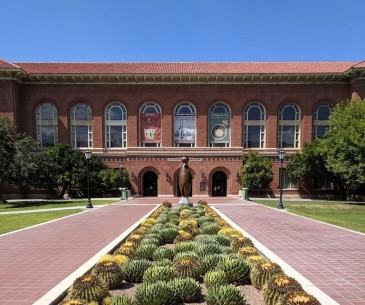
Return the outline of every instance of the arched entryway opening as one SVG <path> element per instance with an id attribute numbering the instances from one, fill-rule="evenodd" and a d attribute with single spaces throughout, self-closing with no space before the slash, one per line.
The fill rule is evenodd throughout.
<path id="1" fill-rule="evenodd" d="M 153 171 L 146 171 L 143 176 L 143 196 L 150 196 L 148 197 L 154 196 L 158 196 L 158 187 L 157 174 Z"/>
<path id="2" fill-rule="evenodd" d="M 227 178 L 226 174 L 222 171 L 216 171 L 212 176 L 212 196 L 214 197 L 218 197 L 218 196 L 222 197 L 227 196 Z"/>

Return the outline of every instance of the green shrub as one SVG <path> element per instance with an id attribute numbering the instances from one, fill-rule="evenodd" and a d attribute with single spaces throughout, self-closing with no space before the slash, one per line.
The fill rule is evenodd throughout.
<path id="1" fill-rule="evenodd" d="M 143 282 L 150 282 L 165 281 L 169 281 L 173 279 L 175 275 L 174 272 L 174 268 L 171 266 L 154 266 L 147 268 L 143 276 Z"/>
<path id="2" fill-rule="evenodd" d="M 171 261 L 174 258 L 175 254 L 174 250 L 169 248 L 163 247 L 159 247 L 154 251 L 152 256 L 153 260 L 156 260 L 167 259 Z"/>
<path id="3" fill-rule="evenodd" d="M 113 296 L 111 299 L 111 305 L 135 305 L 135 304 L 132 298 L 126 295 L 122 294 L 122 295 Z"/>
<path id="4" fill-rule="evenodd" d="M 193 251 L 195 248 L 197 244 L 195 241 L 183 241 L 185 242 L 180 242 L 176 243 L 174 249 L 175 253 L 190 251 Z"/>
<path id="5" fill-rule="evenodd" d="M 226 274 L 222 271 L 209 271 L 204 275 L 203 279 L 204 283 L 207 288 L 209 288 L 215 285 L 229 284 L 228 281 Z"/>
<path id="6" fill-rule="evenodd" d="M 143 283 L 136 289 L 135 296 L 136 301 L 138 305 L 172 305 L 177 304 L 177 298 L 172 288 L 165 282 L 160 281 L 155 283 Z"/>
<path id="7" fill-rule="evenodd" d="M 134 259 L 128 261 L 123 265 L 122 269 L 125 277 L 125 281 L 129 283 L 141 283 L 143 278 L 144 273 L 147 268 L 151 266 L 150 262 L 144 259 Z"/>
<path id="8" fill-rule="evenodd" d="M 172 288 L 177 295 L 178 299 L 182 302 L 187 303 L 191 302 L 196 301 L 201 298 L 201 290 L 202 290 L 198 282 L 191 278 L 176 278 L 174 279 L 168 283 Z"/>
<path id="9" fill-rule="evenodd" d="M 230 257 L 230 258 L 225 259 L 217 265 L 217 270 L 219 270 L 225 272 L 229 283 L 234 284 L 249 284 L 250 282 L 250 268 L 246 262 L 243 259 Z"/>
<path id="10" fill-rule="evenodd" d="M 158 246 L 154 244 L 142 244 L 136 249 L 135 254 L 136 258 L 141 259 L 153 260 L 152 259 L 154 253 L 158 248 Z"/>
<path id="11" fill-rule="evenodd" d="M 206 300 L 207 304 L 210 305 L 246 305 L 246 302 L 242 293 L 239 289 L 232 285 L 216 285 L 209 288 L 207 293 Z"/>

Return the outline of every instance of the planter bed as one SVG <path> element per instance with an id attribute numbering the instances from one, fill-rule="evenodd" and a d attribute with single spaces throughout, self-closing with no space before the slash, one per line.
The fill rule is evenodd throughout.
<path id="1" fill-rule="evenodd" d="M 118 247 L 113 253 L 102 256 L 90 272 L 76 279 L 68 291 L 67 297 L 59 304 L 66 305 L 156 305 L 191 304 L 226 305 L 316 305 L 320 304 L 315 298 L 307 294 L 296 280 L 285 275 L 280 266 L 267 260 L 254 246 L 251 240 L 232 227 L 215 212 L 204 200 L 194 207 L 173 208 L 170 202 L 166 201 L 138 226 Z"/>

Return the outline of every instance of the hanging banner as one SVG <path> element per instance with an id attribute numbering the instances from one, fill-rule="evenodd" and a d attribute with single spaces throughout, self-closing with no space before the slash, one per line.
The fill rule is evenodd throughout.
<path id="1" fill-rule="evenodd" d="M 196 123 L 196 119 L 195 114 L 175 114 L 174 127 L 174 142 L 177 143 L 195 143 L 196 135 L 196 128 L 195 130 Z"/>
<path id="2" fill-rule="evenodd" d="M 209 140 L 210 142 L 221 143 L 229 143 L 230 141 L 230 113 L 210 113 L 209 120 Z"/>
<path id="3" fill-rule="evenodd" d="M 161 138 L 161 113 L 140 113 L 140 138 L 142 143 L 159 143 Z"/>

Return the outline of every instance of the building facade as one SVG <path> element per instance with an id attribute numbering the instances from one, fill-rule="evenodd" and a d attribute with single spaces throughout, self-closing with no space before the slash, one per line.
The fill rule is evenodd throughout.
<path id="1" fill-rule="evenodd" d="M 242 155 L 251 149 L 271 158 L 275 177 L 271 185 L 272 194 L 278 194 L 278 174 L 280 164 L 277 153 L 278 148 L 284 148 L 288 156 L 299 151 L 303 144 L 323 135 L 328 126 L 328 118 L 337 103 L 353 98 L 365 99 L 365 62 L 219 63 L 12 63 L 0 60 L 0 113 L 14 119 L 20 131 L 25 132 L 37 139 L 40 148 L 66 143 L 81 150 L 89 149 L 112 168 L 125 167 L 129 173 L 133 194 L 141 196 L 179 196 L 177 181 L 182 156 L 190 156 L 189 164 L 193 177 L 192 196 L 223 196 L 238 195 L 242 187 L 240 174 Z M 284 194 L 301 195 L 296 182 L 289 179 L 284 170 Z M 323 182 L 314 183 L 314 189 L 326 188 Z"/>

